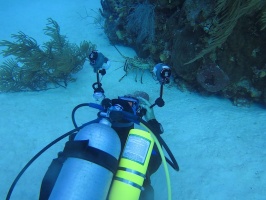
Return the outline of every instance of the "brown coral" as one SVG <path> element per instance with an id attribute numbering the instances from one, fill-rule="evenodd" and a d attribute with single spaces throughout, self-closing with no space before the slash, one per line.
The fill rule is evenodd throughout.
<path id="1" fill-rule="evenodd" d="M 229 82 L 229 78 L 225 72 L 217 65 L 213 63 L 212 63 L 201 68 L 197 73 L 197 80 L 200 85 L 206 90 L 210 92 L 217 92 L 223 89 L 227 86 Z"/>

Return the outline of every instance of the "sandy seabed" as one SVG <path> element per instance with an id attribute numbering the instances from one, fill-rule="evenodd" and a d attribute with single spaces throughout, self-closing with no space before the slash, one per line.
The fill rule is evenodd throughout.
<path id="1" fill-rule="evenodd" d="M 230 100 L 213 97 L 205 97 L 192 93 L 179 91 L 172 83 L 164 88 L 164 94 L 165 106 L 161 108 L 154 108 L 157 119 L 162 123 L 165 131 L 163 137 L 175 156 L 180 166 L 180 171 L 176 172 L 169 167 L 173 200 L 220 200 L 231 199 L 259 200 L 266 199 L 266 177 L 265 173 L 266 159 L 266 110 L 254 104 L 250 108 L 232 106 Z M 74 128 L 71 119 L 72 109 L 78 104 L 88 102 L 95 102 L 92 96 L 93 92 L 91 85 L 96 81 L 96 76 L 87 61 L 83 69 L 76 75 L 77 81 L 70 84 L 66 89 L 60 88 L 39 92 L 0 93 L 0 128 L 0 157 L 0 199 L 4 199 L 11 184 L 17 174 L 32 157 L 47 144 L 64 133 Z M 0 14 L 1 18 L 0 24 L 1 28 L 0 40 L 11 40 L 11 34 L 21 31 L 37 40 L 40 45 L 48 40 L 43 31 L 49 17 L 57 21 L 61 28 L 61 34 L 67 35 L 70 42 L 79 44 L 82 40 L 87 40 L 97 44 L 98 49 L 112 61 L 112 66 L 102 80 L 103 87 L 107 97 L 112 98 L 139 90 L 148 92 L 152 103 L 159 96 L 160 86 L 147 71 L 144 75 L 144 83 L 135 82 L 135 75 L 132 71 L 121 82 L 117 82 L 124 74 L 122 67 L 125 61 L 109 42 L 104 32 L 93 23 L 93 18 L 80 19 L 80 15 L 84 15 L 86 9 L 93 17 L 100 6 L 99 0 L 86 0 L 68 1 L 58 0 L 20 1 L 16 0 L 8 1 L 1 0 Z M 66 139 L 47 151 L 27 170 L 16 186 L 11 199 L 38 199 L 39 190 L 42 179 L 51 161 L 63 147 Z M 155 189 L 155 200 L 161 200 L 167 199 L 167 190 L 163 166 L 152 178 L 152 183 Z M 76 121 L 80 124 L 95 119 L 98 111 L 89 108 L 85 108 L 78 111 Z M 132 49 L 121 46 L 117 46 L 125 56 L 132 57 L 136 54 Z M 6 59 L 1 57 L 1 63 Z"/>

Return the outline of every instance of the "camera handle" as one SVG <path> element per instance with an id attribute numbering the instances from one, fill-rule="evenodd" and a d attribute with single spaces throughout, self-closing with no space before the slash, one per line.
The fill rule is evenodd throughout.
<path id="1" fill-rule="evenodd" d="M 152 108 L 156 105 L 159 107 L 163 107 L 165 104 L 165 103 L 162 97 L 163 93 L 163 87 L 164 83 L 161 83 L 160 90 L 160 97 L 159 97 L 154 101 L 156 102 L 149 107 Z"/>
<path id="2" fill-rule="evenodd" d="M 98 70 L 96 74 L 97 80 L 98 81 L 92 84 L 92 88 L 94 89 L 94 97 L 97 101 L 97 98 L 101 98 L 99 97 L 102 96 L 104 97 L 104 91 L 102 87 L 102 84 L 100 82 L 99 74 L 103 75 L 102 76 L 106 74 L 106 70 L 104 69 L 100 69 L 102 70 Z"/>

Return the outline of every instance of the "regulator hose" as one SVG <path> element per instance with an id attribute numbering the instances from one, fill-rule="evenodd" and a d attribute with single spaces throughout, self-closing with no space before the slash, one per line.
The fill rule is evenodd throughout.
<path id="1" fill-rule="evenodd" d="M 97 109 L 101 111 L 102 111 L 104 110 L 102 106 L 98 104 L 92 103 L 84 103 L 80 104 L 74 107 L 73 111 L 72 109 L 71 119 L 72 117 L 72 122 L 75 128 L 79 128 L 78 127 L 76 123 L 75 116 L 76 111 L 80 108 L 83 107 L 89 107 Z"/>
<path id="2" fill-rule="evenodd" d="M 6 200 L 9 200 L 16 185 L 19 180 L 24 173 L 33 162 L 38 158 L 47 150 L 55 144 L 63 139 L 68 136 L 75 133 L 76 132 L 80 130 L 83 126 L 76 128 L 66 133 L 54 140 L 37 153 L 23 168 L 18 174 L 16 178 L 14 180 L 10 188 L 6 197 Z"/>

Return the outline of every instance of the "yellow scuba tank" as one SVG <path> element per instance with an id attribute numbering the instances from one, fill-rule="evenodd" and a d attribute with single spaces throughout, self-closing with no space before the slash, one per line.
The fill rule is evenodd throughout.
<path id="1" fill-rule="evenodd" d="M 142 130 L 136 129 L 131 129 L 128 136 L 127 141 L 124 148 L 122 156 L 121 156 L 117 172 L 115 176 L 111 187 L 109 196 L 109 200 L 138 200 L 141 192 L 147 169 L 150 159 L 152 151 L 154 145 L 154 141 L 150 133 Z"/>

